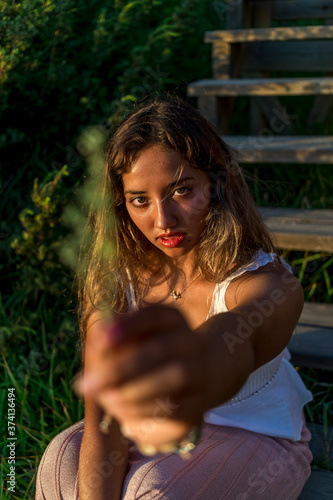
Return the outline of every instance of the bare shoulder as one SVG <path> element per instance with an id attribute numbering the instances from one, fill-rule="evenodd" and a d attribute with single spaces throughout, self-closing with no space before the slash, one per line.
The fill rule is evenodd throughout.
<path id="1" fill-rule="evenodd" d="M 226 291 L 226 303 L 229 310 L 233 309 L 243 302 L 251 301 L 259 297 L 270 299 L 272 302 L 276 303 L 280 300 L 285 300 L 292 294 L 296 301 L 303 305 L 303 290 L 298 280 L 281 263 L 274 261 L 263 266 L 254 271 L 247 272 L 232 281 Z"/>
<path id="2" fill-rule="evenodd" d="M 233 280 L 227 290 L 226 301 L 228 309 L 237 314 L 249 325 L 252 333 L 251 338 L 255 352 L 255 364 L 256 368 L 266 363 L 282 352 L 287 345 L 291 337 L 301 313 L 304 301 L 302 288 L 299 282 L 282 264 L 273 262 L 261 267 L 255 271 L 245 273 L 237 279 Z"/>

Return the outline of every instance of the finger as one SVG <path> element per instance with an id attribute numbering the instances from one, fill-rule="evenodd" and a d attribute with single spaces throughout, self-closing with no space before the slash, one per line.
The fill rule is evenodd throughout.
<path id="1" fill-rule="evenodd" d="M 157 398 L 174 395 L 189 388 L 189 377 L 181 363 L 173 362 L 153 372 L 134 380 L 134 381 L 124 385 L 118 390 L 110 391 L 109 395 L 110 401 L 113 406 L 126 411 L 130 408 L 139 408 L 140 405 L 149 404 Z"/>
<path id="2" fill-rule="evenodd" d="M 126 383 L 132 379 L 137 378 L 149 373 L 166 364 L 168 361 L 181 358 L 182 354 L 181 343 L 177 342 L 179 332 L 176 330 L 170 333 L 142 340 L 140 344 L 136 343 L 130 343 L 120 347 L 115 351 L 110 350 L 105 352 L 103 347 L 99 346 L 91 354 L 89 363 L 87 363 L 84 377 L 77 382 L 76 389 L 82 393 L 83 391 L 86 395 L 95 393 L 109 387 L 118 387 Z"/>
<path id="3" fill-rule="evenodd" d="M 121 430 L 124 436 L 136 442 L 139 447 L 141 446 L 147 449 L 147 447 L 155 447 L 154 453 L 160 452 L 169 452 L 174 448 L 174 444 L 186 436 L 193 426 L 193 424 L 188 422 L 172 420 L 166 419 L 162 421 L 152 418 L 146 418 L 139 420 L 133 420 L 121 425 Z"/>
<path id="4" fill-rule="evenodd" d="M 205 391 L 205 386 L 204 381 L 196 369 L 196 362 L 185 362 L 182 360 L 175 360 L 161 367 L 156 370 L 133 380 L 123 385 L 117 390 L 113 391 L 113 402 L 124 407 L 132 405 L 140 406 L 159 397 L 170 396 L 194 392 Z"/>
<path id="5" fill-rule="evenodd" d="M 153 334 L 159 334 L 181 326 L 190 333 L 190 330 L 182 314 L 174 308 L 166 306 L 158 306 L 160 305 L 146 307 L 131 314 L 118 323 L 118 336 L 123 338 L 123 342 L 134 341 Z"/>
<path id="6" fill-rule="evenodd" d="M 97 401 L 108 411 L 114 414 L 117 418 L 126 419 L 145 417 L 152 415 L 162 418 L 170 418 L 172 415 L 170 411 L 171 406 L 173 411 L 180 407 L 178 402 L 176 406 L 172 405 L 175 400 L 182 401 L 190 395 L 196 395 L 197 399 L 204 400 L 201 394 L 205 394 L 205 389 L 202 381 L 196 380 L 191 376 L 192 370 L 180 363 L 174 362 L 152 373 L 123 386 L 119 389 L 106 389 L 100 392 L 97 396 Z M 165 405 L 160 402 L 165 400 L 169 403 Z"/>
<path id="7" fill-rule="evenodd" d="M 174 401 L 169 398 L 161 398 L 156 401 L 152 409 L 144 407 L 140 415 L 131 417 L 121 415 L 117 415 L 117 411 L 113 414 L 120 423 L 123 434 L 128 438 L 138 443 L 153 445 L 162 445 L 178 441 L 184 437 L 192 427 L 201 423 L 203 413 L 201 410 L 200 397 L 197 395 L 190 395 Z"/>

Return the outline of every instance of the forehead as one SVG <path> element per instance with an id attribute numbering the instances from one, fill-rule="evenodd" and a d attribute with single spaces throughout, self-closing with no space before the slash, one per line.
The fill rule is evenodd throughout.
<path id="1" fill-rule="evenodd" d="M 154 183 L 172 182 L 176 180 L 180 177 L 192 177 L 195 179 L 201 179 L 205 176 L 209 176 L 199 169 L 191 167 L 189 163 L 183 159 L 179 153 L 173 150 L 164 149 L 159 146 L 153 146 L 142 151 L 133 163 L 129 172 L 123 174 L 123 180 L 124 190 L 131 186 L 129 185 L 140 183 Z"/>

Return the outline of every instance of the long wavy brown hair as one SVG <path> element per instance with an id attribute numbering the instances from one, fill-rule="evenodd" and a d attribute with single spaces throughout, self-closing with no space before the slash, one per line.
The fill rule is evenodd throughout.
<path id="1" fill-rule="evenodd" d="M 106 155 L 106 166 L 99 196 L 102 201 L 99 209 L 90 211 L 88 227 L 89 243 L 84 246 L 81 255 L 83 273 L 80 277 L 79 296 L 79 312 L 81 332 L 84 338 L 88 318 L 95 309 L 104 308 L 125 312 L 128 306 L 126 292 L 130 280 L 139 302 L 145 290 L 143 277 L 149 269 L 149 256 L 157 253 L 156 249 L 133 223 L 127 212 L 123 190 L 122 175 L 130 170 L 133 163 L 144 149 L 158 145 L 176 152 L 193 167 L 205 171 L 211 178 L 211 197 L 210 208 L 200 240 L 196 248 L 197 265 L 205 278 L 213 283 L 221 282 L 229 275 L 251 260 L 259 249 L 269 252 L 276 252 L 270 236 L 255 207 L 254 202 L 234 152 L 222 139 L 212 125 L 192 106 L 177 97 L 163 96 L 144 103 L 136 108 L 121 124 L 109 142 Z"/>

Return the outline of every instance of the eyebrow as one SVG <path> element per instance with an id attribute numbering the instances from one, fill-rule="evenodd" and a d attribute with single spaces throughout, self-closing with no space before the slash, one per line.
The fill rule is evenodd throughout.
<path id="1" fill-rule="evenodd" d="M 193 180 L 195 178 L 193 177 L 184 177 L 186 178 L 181 178 L 169 184 L 168 184 L 167 188 L 170 189 L 171 189 L 179 184 L 189 180 Z M 145 191 L 138 191 L 128 190 L 124 192 L 124 194 L 139 195 L 144 194 L 147 192 Z"/>

